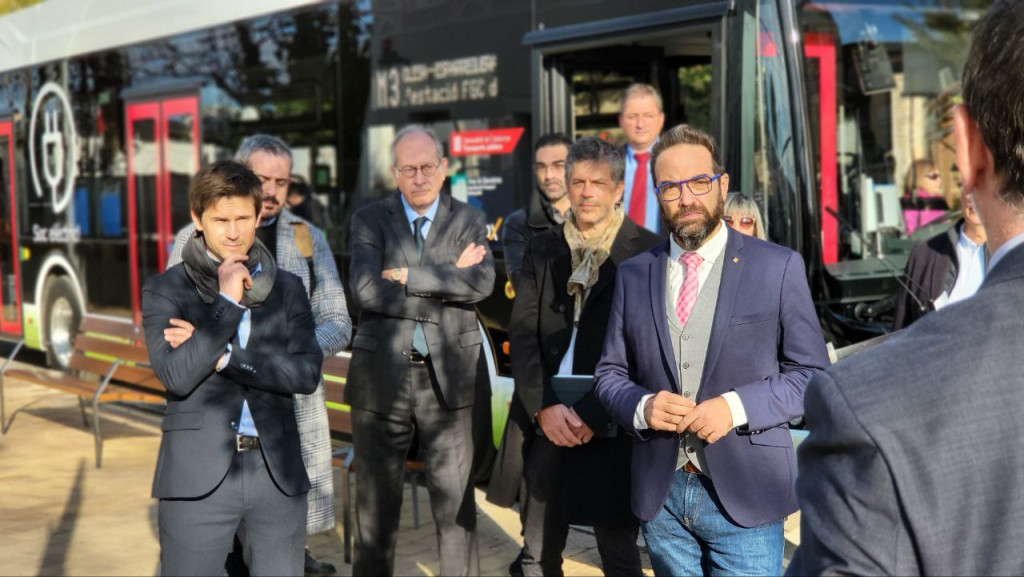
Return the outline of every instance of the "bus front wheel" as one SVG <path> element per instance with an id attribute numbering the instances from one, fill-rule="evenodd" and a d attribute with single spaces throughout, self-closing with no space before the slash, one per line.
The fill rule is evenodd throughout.
<path id="1" fill-rule="evenodd" d="M 45 333 L 47 337 L 46 353 L 48 365 L 55 368 L 66 369 L 72 354 L 74 337 L 81 321 L 82 315 L 72 284 L 67 277 L 57 276 L 48 281 L 45 300 Z"/>

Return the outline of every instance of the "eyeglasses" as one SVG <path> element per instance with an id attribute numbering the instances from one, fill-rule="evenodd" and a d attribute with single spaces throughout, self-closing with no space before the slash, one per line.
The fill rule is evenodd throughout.
<path id="1" fill-rule="evenodd" d="M 722 174 L 714 174 L 713 176 L 703 175 L 699 175 L 689 179 L 681 181 L 668 181 L 658 184 L 657 189 L 657 194 L 662 202 L 668 202 L 676 200 L 681 196 L 683 184 L 687 187 L 692 195 L 697 196 L 701 196 L 706 194 L 712 190 L 712 183 L 721 178 Z"/>
<path id="2" fill-rule="evenodd" d="M 744 227 L 751 227 L 754 223 L 754 218 L 747 216 L 737 218 L 729 215 L 725 215 L 721 218 L 729 225 L 734 226 L 738 225 Z"/>
<path id="3" fill-rule="evenodd" d="M 440 165 L 438 164 L 425 164 L 418 167 L 414 166 L 404 166 L 400 168 L 396 167 L 395 170 L 403 177 L 409 179 L 415 177 L 417 171 L 421 172 L 424 177 L 431 177 L 435 175 Z"/>

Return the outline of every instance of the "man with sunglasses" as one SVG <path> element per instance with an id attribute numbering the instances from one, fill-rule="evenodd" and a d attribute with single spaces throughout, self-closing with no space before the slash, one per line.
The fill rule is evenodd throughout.
<path id="1" fill-rule="evenodd" d="M 788 422 L 802 415 L 803 390 L 810 378 L 829 363 L 801 257 L 792 250 L 740 234 L 721 223 L 729 179 L 717 162 L 715 140 L 703 132 L 683 124 L 665 132 L 653 149 L 652 160 L 664 226 L 671 234 L 668 241 L 621 264 L 602 357 L 596 369 L 596 395 L 618 424 L 637 438 L 633 448 L 631 505 L 640 519 L 655 575 L 744 574 L 776 575 L 781 572 L 784 547 L 783 518 L 797 510 L 793 481 L 797 473 Z"/>
<path id="2" fill-rule="evenodd" d="M 440 551 L 441 575 L 478 575 L 480 571 L 475 529 L 476 512 L 471 473 L 473 454 L 472 415 L 482 339 L 473 305 L 491 294 L 496 272 L 488 246 L 485 218 L 481 212 L 441 192 L 448 166 L 440 141 L 432 130 L 413 124 L 398 131 L 392 143 L 393 172 L 399 193 L 361 209 L 352 217 L 350 287 L 360 312 L 344 400 L 351 405 L 356 468 L 360 474 L 356 492 L 357 536 L 353 575 L 392 575 L 404 481 L 404 464 L 415 433 L 419 440 L 418 458 L 426 464 L 428 489 Z"/>

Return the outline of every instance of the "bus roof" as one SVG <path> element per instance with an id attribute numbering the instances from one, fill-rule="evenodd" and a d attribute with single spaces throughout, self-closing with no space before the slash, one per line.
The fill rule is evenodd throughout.
<path id="1" fill-rule="evenodd" d="M 93 0 L 44 0 L 39 3 L 0 17 L 0 72 L 7 71 L 159 38 L 317 3 L 317 0 L 204 0 Z"/>

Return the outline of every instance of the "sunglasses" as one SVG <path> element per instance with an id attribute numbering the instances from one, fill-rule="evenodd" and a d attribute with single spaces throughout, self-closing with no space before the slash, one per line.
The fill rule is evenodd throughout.
<path id="1" fill-rule="evenodd" d="M 722 217 L 725 222 L 731 226 L 736 226 L 749 227 L 754 224 L 754 218 L 747 216 L 736 218 L 732 216 L 726 215 Z"/>

